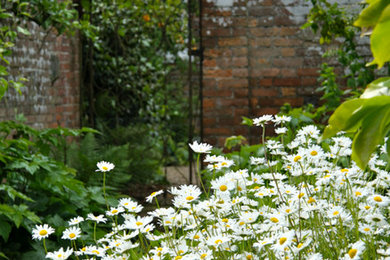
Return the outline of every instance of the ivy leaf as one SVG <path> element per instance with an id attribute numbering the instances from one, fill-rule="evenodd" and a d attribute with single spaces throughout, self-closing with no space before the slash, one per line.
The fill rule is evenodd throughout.
<path id="1" fill-rule="evenodd" d="M 375 27 L 372 33 L 371 38 L 371 48 L 374 58 L 374 60 L 367 65 L 377 64 L 379 68 L 383 67 L 384 63 L 390 60 L 390 52 L 388 51 L 390 48 L 390 3 L 388 0 L 389 4 L 382 13 L 382 14 L 378 23 Z"/>
<path id="2" fill-rule="evenodd" d="M 365 98 L 365 99 L 377 96 L 390 96 L 390 77 L 382 77 L 370 83 L 366 88 L 364 92 L 360 97 L 361 98 Z"/>

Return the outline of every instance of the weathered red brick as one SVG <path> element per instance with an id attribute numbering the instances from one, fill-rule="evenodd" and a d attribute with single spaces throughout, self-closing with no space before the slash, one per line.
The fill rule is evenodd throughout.
<path id="1" fill-rule="evenodd" d="M 239 88 L 246 87 L 248 86 L 248 82 L 247 79 L 223 79 L 218 81 L 218 87 L 221 88 Z"/>
<path id="2" fill-rule="evenodd" d="M 273 82 L 274 85 L 277 86 L 299 86 L 301 83 L 301 79 L 299 78 L 275 78 Z"/>
<path id="3" fill-rule="evenodd" d="M 247 38 L 245 37 L 236 37 L 232 38 L 219 38 L 218 41 L 218 45 L 221 46 L 239 46 L 246 45 L 247 43 Z"/>
<path id="4" fill-rule="evenodd" d="M 283 87 L 282 89 L 281 87 L 282 96 L 296 96 L 296 88 L 294 87 Z"/>
<path id="5" fill-rule="evenodd" d="M 270 88 L 257 88 L 251 91 L 253 96 L 262 97 L 272 97 L 277 96 L 279 95 L 279 91 L 278 89 Z"/>

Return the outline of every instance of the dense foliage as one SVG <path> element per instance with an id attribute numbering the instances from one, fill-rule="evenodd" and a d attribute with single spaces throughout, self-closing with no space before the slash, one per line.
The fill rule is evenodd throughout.
<path id="1" fill-rule="evenodd" d="M 184 88 L 186 77 L 184 71 L 186 62 L 185 58 L 187 54 L 185 51 L 187 30 L 187 16 L 184 2 L 179 0 L 161 1 L 114 1 L 98 0 L 96 1 L 82 1 L 82 21 L 89 21 L 91 26 L 94 30 L 94 39 L 84 38 L 83 44 L 84 66 L 85 70 L 84 75 L 83 101 L 84 123 L 96 128 L 105 133 L 111 129 L 118 128 L 117 133 L 124 127 L 148 127 L 151 134 L 146 136 L 144 142 L 150 137 L 154 138 L 153 142 L 160 144 L 163 164 L 169 163 L 167 158 L 175 153 L 177 144 L 186 140 L 188 107 L 186 93 Z M 170 144 L 175 144 L 172 151 Z"/>
<path id="2" fill-rule="evenodd" d="M 374 79 L 374 66 L 366 66 L 368 57 L 363 56 L 360 50 L 358 42 L 358 37 L 361 32 L 359 28 L 352 26 L 357 17 L 359 12 L 353 9 L 351 10 L 344 9 L 337 1 L 333 2 L 326 0 L 310 0 L 313 6 L 310 11 L 306 23 L 303 28 L 310 27 L 314 33 L 318 33 L 320 37 L 319 44 L 329 44 L 329 50 L 324 54 L 324 58 L 331 58 L 327 60 L 334 62 L 334 58 L 336 58 L 337 63 L 332 66 L 325 62 L 321 66 L 319 81 L 322 86 L 317 89 L 323 93 L 321 100 L 327 101 L 324 104 L 326 111 L 334 111 L 346 97 L 358 97 L 366 85 Z M 335 70 L 342 68 L 341 77 Z"/>
<path id="3" fill-rule="evenodd" d="M 100 186 L 86 186 L 76 178 L 76 171 L 57 160 L 53 159 L 53 153 L 62 148 L 63 139 L 67 137 L 75 137 L 85 132 L 90 132 L 90 129 L 72 130 L 61 128 L 38 131 L 23 124 L 10 121 L 0 122 L 0 162 L 1 166 L 0 177 L 0 253 L 7 256 L 11 259 L 20 259 L 22 254 L 32 249 L 32 245 L 28 237 L 31 230 L 31 225 L 42 220 L 50 224 L 61 223 L 68 217 L 82 213 L 87 208 L 98 210 L 104 203 Z"/>

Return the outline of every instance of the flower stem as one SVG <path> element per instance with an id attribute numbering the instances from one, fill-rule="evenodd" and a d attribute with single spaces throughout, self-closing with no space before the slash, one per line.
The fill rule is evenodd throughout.
<path id="1" fill-rule="evenodd" d="M 106 192 L 105 181 L 106 177 L 106 173 L 104 171 L 103 173 L 103 193 L 106 204 L 107 210 L 109 210 L 108 201 L 107 202 Z"/>
<path id="2" fill-rule="evenodd" d="M 43 244 L 45 251 L 46 255 L 48 253 L 47 250 L 46 243 L 45 242 L 45 238 L 43 238 Z"/>
<path id="3" fill-rule="evenodd" d="M 196 171 L 201 185 L 203 190 L 207 197 L 208 199 L 208 196 L 209 198 L 208 193 L 205 188 L 201 177 L 200 168 L 200 162 L 199 164 L 200 158 L 200 153 L 198 153 L 196 167 Z"/>

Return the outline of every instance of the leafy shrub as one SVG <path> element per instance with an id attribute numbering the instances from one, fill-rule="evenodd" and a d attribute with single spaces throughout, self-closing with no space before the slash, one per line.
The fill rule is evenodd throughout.
<path id="1" fill-rule="evenodd" d="M 40 221 L 41 219 L 50 224 L 58 224 L 63 223 L 63 219 L 85 212 L 99 210 L 104 203 L 104 199 L 101 195 L 101 188 L 92 186 L 85 187 L 82 181 L 76 179 L 76 171 L 60 161 L 54 160 L 52 154 L 60 145 L 66 136 L 75 137 L 86 131 L 90 133 L 91 129 L 73 130 L 62 128 L 42 130 L 36 130 L 23 124 L 10 121 L 0 122 L 0 235 L 0 251 L 11 259 L 19 259 L 22 253 L 30 250 L 32 245 L 27 238 L 31 229 L 31 225 Z"/>

